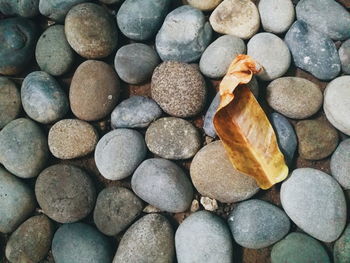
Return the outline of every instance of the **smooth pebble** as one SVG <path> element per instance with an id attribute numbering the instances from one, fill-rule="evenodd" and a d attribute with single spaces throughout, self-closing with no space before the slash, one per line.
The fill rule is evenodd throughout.
<path id="1" fill-rule="evenodd" d="M 7 0 L 0 0 L 0 12 L 5 15 L 8 16 L 18 15 L 22 17 L 33 17 L 39 14 L 39 0 L 23 0 L 19 1 Z"/>
<path id="2" fill-rule="evenodd" d="M 72 7 L 78 4 L 83 3 L 89 1 L 87 0 L 39 0 L 39 10 L 41 14 L 57 22 L 62 23 L 63 23 L 68 12 Z"/>
<path id="3" fill-rule="evenodd" d="M 335 242 L 333 250 L 333 255 L 334 263 L 345 263 L 350 262 L 350 224 L 349 224 L 339 239 Z"/>
<path id="4" fill-rule="evenodd" d="M 350 40 L 346 40 L 348 41 L 343 42 L 338 51 L 342 67 L 342 70 L 345 74 L 350 75 Z"/>
<path id="5" fill-rule="evenodd" d="M 16 118 L 20 112 L 21 108 L 21 101 L 20 92 L 15 83 L 9 79 L 4 77 L 0 77 L 0 129 L 2 129 L 8 123 Z"/>
<path id="6" fill-rule="evenodd" d="M 330 165 L 331 173 L 332 175 L 344 189 L 349 190 L 350 190 L 350 139 L 346 139 L 339 144 L 336 150 L 333 154 L 331 158 Z"/>

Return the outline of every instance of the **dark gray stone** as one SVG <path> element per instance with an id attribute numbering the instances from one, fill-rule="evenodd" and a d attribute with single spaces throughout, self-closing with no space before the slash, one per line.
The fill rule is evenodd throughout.
<path id="1" fill-rule="evenodd" d="M 39 0 L 22 0 L 18 1 L 10 0 L 0 0 L 0 12 L 5 15 L 9 16 L 18 15 L 22 17 L 33 17 L 39 14 Z M 48 0 L 43 0 L 46 1 Z"/>
<path id="2" fill-rule="evenodd" d="M 340 238 L 335 242 L 334 247 L 333 253 L 334 263 L 346 263 L 350 262 L 350 224 L 349 224 Z"/>
<path id="3" fill-rule="evenodd" d="M 125 0 L 98 0 L 101 2 L 107 4 L 119 4 L 123 2 Z"/>
<path id="4" fill-rule="evenodd" d="M 350 74 L 350 39 L 346 41 L 342 43 L 342 44 L 338 51 L 342 67 L 342 71 L 346 74 Z"/>
<path id="5" fill-rule="evenodd" d="M 41 14 L 48 17 L 53 20 L 57 22 L 63 23 L 68 12 L 72 7 L 78 4 L 89 1 L 90 0 L 40 0 L 39 5 L 39 10 Z"/>
<path id="6" fill-rule="evenodd" d="M 18 89 L 17 88 L 15 83 L 9 79 L 4 77 L 0 77 L 0 129 L 1 129 L 7 124 L 11 121 L 15 119 L 19 113 L 21 108 L 21 102 L 20 93 Z"/>
<path id="7" fill-rule="evenodd" d="M 350 139 L 348 139 L 341 142 L 334 153 L 333 154 L 331 158 L 330 166 L 332 175 L 344 189 L 349 190 L 350 188 Z"/>

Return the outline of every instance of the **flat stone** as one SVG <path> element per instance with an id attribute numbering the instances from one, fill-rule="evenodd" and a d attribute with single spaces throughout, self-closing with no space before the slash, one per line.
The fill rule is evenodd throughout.
<path id="1" fill-rule="evenodd" d="M 177 259 L 179 263 L 195 262 L 217 263 L 219 258 L 221 263 L 229 263 L 233 262 L 233 246 L 230 232 L 224 221 L 219 217 L 212 213 L 205 211 L 200 211 L 192 214 L 183 221 L 178 228 L 175 235 L 175 242 Z"/>
<path id="2" fill-rule="evenodd" d="M 81 3 L 87 2 L 89 0 L 39 0 L 39 10 L 42 15 L 47 17 L 55 21 L 60 23 L 64 23 L 65 18 L 69 10 L 74 6 Z"/>
<path id="3" fill-rule="evenodd" d="M 336 150 L 333 154 L 331 158 L 330 166 L 332 175 L 344 189 L 346 189 L 350 190 L 350 139 L 346 139 L 340 143 Z"/>
<path id="4" fill-rule="evenodd" d="M 5 15 L 7 16 L 11 16 L 18 15 L 22 17 L 33 17 L 39 14 L 39 0 L 23 0 L 19 1 L 7 0 L 1 0 L 0 3 L 0 12 Z"/>
<path id="5" fill-rule="evenodd" d="M 332 242 L 339 238 L 345 226 L 346 220 L 346 204 L 343 191 L 335 179 L 323 172 L 312 168 L 300 168 L 293 171 L 290 177 L 282 183 L 280 195 L 283 208 L 292 221 L 305 232 L 313 237 L 325 242 Z"/>
<path id="6" fill-rule="evenodd" d="M 346 40 L 348 41 L 343 42 L 338 51 L 342 67 L 342 70 L 344 73 L 349 75 L 350 73 L 350 40 Z"/>
<path id="7" fill-rule="evenodd" d="M 187 0 L 188 4 L 194 7 L 203 11 L 210 11 L 216 8 L 222 1 L 223 0 Z"/>
<path id="8" fill-rule="evenodd" d="M 334 263 L 343 263 L 350 262 L 350 225 L 348 225 L 344 232 L 339 239 L 335 242 L 334 247 L 333 253 Z"/>
<path id="9" fill-rule="evenodd" d="M 182 169 L 169 160 L 157 158 L 149 159 L 140 164 L 134 173 L 131 182 L 133 191 L 142 199 L 153 206 L 159 208 L 160 210 L 174 213 L 183 212 L 190 207 L 193 197 L 193 192 L 191 183 Z"/>
<path id="10" fill-rule="evenodd" d="M 0 129 L 2 129 L 8 123 L 16 118 L 20 112 L 21 108 L 21 102 L 20 93 L 14 82 L 9 79 L 4 77 L 0 77 Z"/>

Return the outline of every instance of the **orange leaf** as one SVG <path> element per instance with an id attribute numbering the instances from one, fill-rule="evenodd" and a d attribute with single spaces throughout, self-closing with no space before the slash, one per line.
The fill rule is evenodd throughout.
<path id="1" fill-rule="evenodd" d="M 255 178 L 260 188 L 267 189 L 275 184 L 284 180 L 288 174 L 288 168 L 285 162 L 284 157 L 279 149 L 274 131 L 265 113 L 248 87 L 244 85 L 237 87 L 239 85 L 249 83 L 253 75 L 260 71 L 260 66 L 250 57 L 246 55 L 239 55 L 231 64 L 227 73 L 220 84 L 220 104 L 215 115 L 213 120 L 216 131 L 223 143 L 232 164 L 239 171 Z"/>

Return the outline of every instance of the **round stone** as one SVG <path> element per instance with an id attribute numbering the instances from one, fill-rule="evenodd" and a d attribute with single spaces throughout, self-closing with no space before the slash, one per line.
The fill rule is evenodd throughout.
<path id="1" fill-rule="evenodd" d="M 115 22 L 113 19 L 103 7 L 93 3 L 83 3 L 73 7 L 68 13 L 65 20 L 65 32 L 67 40 L 71 47 L 80 55 L 85 58 L 91 59 L 96 58 L 103 58 L 108 56 L 116 49 L 117 43 L 117 27 Z"/>
<path id="2" fill-rule="evenodd" d="M 22 17 L 33 17 L 37 15 L 38 15 L 39 11 L 38 7 L 39 3 L 39 0 L 23 0 L 19 1 L 7 0 L 1 0 L 0 3 L 0 12 L 5 15 L 7 16 L 11 16 L 18 15 Z"/>
<path id="3" fill-rule="evenodd" d="M 45 165 L 48 155 L 47 139 L 37 124 L 29 119 L 21 118 L 9 122 L 0 132 L 0 163 L 9 171 L 15 175 L 22 178 L 27 178 L 36 177 L 41 172 Z"/>
<path id="4" fill-rule="evenodd" d="M 331 170 L 331 173 L 333 176 L 344 189 L 350 189 L 350 139 L 348 139 L 341 142 L 334 153 L 333 154 L 331 158 L 330 166 Z"/>
<path id="5" fill-rule="evenodd" d="M 223 0 L 187 0 L 188 4 L 194 7 L 203 11 L 210 11 L 216 8 L 222 1 Z"/>
<path id="6" fill-rule="evenodd" d="M 201 139 L 199 133 L 195 127 L 189 122 L 185 120 L 179 118 L 171 117 L 166 117 L 157 120 L 151 124 L 148 128 L 146 132 L 145 139 L 147 146 L 151 152 L 163 158 L 177 160 L 192 158 L 201 147 Z"/>
<path id="7" fill-rule="evenodd" d="M 335 242 L 334 247 L 333 253 L 334 263 L 345 263 L 350 262 L 350 224 L 349 224 L 340 238 Z"/>
<path id="8" fill-rule="evenodd" d="M 63 159 L 71 159 L 81 157 L 93 152 L 98 141 L 98 134 L 94 127 L 87 122 L 75 119 L 66 119 L 58 122 L 53 125 L 50 130 L 48 136 L 48 145 L 51 152 L 56 158 Z"/>
<path id="9" fill-rule="evenodd" d="M 159 208 L 160 210 L 175 213 L 185 211 L 190 205 L 192 201 L 193 195 L 192 185 L 191 184 L 183 170 L 174 163 L 165 159 L 153 158 L 155 159 L 149 159 L 140 164 L 140 165 L 136 170 L 133 175 L 131 183 L 133 191 L 142 199 L 153 206 Z"/>
<path id="10" fill-rule="evenodd" d="M 23 107 L 28 116 L 38 122 L 46 124 L 54 122 L 64 117 L 69 109 L 69 104 L 67 96 L 60 86 L 58 82 L 50 75 L 43 71 L 36 71 L 27 75 L 23 81 L 21 89 L 21 98 Z"/>
<path id="11" fill-rule="evenodd" d="M 324 101 L 323 108 L 326 114 L 327 119 L 329 120 L 332 125 L 345 134 L 350 135 L 350 121 L 348 113 L 350 112 L 350 76 L 343 76 L 335 79 L 328 84 L 326 89 L 324 93 Z"/>
<path id="12" fill-rule="evenodd" d="M 17 88 L 15 83 L 9 79 L 4 77 L 0 77 L 0 129 L 1 129 L 7 124 L 11 121 L 15 119 L 18 115 L 21 109 L 21 102 L 20 93 L 18 89 Z"/>
<path id="13" fill-rule="evenodd" d="M 220 37 L 213 42 L 208 47 L 204 52 L 201 57 L 199 65 L 202 73 L 206 76 L 210 78 L 219 78 L 223 77 L 226 73 L 232 61 L 237 55 L 246 53 L 246 47 L 244 42 L 239 38 L 234 36 L 226 35 Z"/>
<path id="14" fill-rule="evenodd" d="M 130 227 L 123 236 L 120 242 L 115 256 L 112 263 L 152 262 L 158 263 L 162 262 L 173 262 L 175 254 L 174 247 L 174 235 L 173 230 L 169 222 L 164 216 L 157 214 L 150 214 L 143 217 Z"/>
<path id="15" fill-rule="evenodd" d="M 87 2 L 89 0 L 39 0 L 39 10 L 41 14 L 55 21 L 60 23 L 64 23 L 65 18 L 69 10 L 74 6 L 81 3 Z"/>
<path id="16" fill-rule="evenodd" d="M 30 218 L 20 225 L 15 232 L 12 233 L 6 245 L 5 253 L 8 260 L 12 263 L 35 262 L 41 262 L 47 254 L 50 248 L 54 230 L 53 225 L 48 218 L 44 215 L 39 215 Z"/>
<path id="17" fill-rule="evenodd" d="M 67 72 L 71 67 L 74 61 L 74 53 L 66 39 L 63 25 L 55 25 L 49 27 L 40 37 L 37 43 L 35 52 L 36 60 L 41 70 L 46 72 L 54 76 L 59 76 Z"/>
<path id="18" fill-rule="evenodd" d="M 317 85 L 309 80 L 297 77 L 283 77 L 277 79 L 273 81 L 267 86 L 266 93 L 266 99 L 270 107 L 289 118 L 298 119 L 304 119 L 313 115 L 322 107 L 323 97 L 322 93 Z"/>
<path id="19" fill-rule="evenodd" d="M 78 221 L 86 217 L 92 210 L 95 203 L 95 188 L 88 174 L 81 169 L 72 165 L 57 164 L 46 168 L 38 177 L 35 186 L 35 192 L 38 203 L 45 214 L 54 220 L 60 223 L 69 223 Z"/>
<path id="20" fill-rule="evenodd" d="M 184 62 L 191 62 L 199 59 L 203 52 L 210 43 L 212 35 L 212 29 L 210 25 L 206 20 L 204 14 L 199 10 L 188 5 L 184 5 L 175 9 L 167 15 L 163 24 L 156 37 L 156 41 L 155 43 L 156 49 L 160 57 L 164 61 L 168 61 L 170 60 Z"/>
<path id="21" fill-rule="evenodd" d="M 193 65 L 172 61 L 166 62 L 159 65 L 155 70 L 152 77 L 151 90 L 152 97 L 167 114 L 177 117 L 182 117 L 184 118 L 193 116 L 199 114 L 202 110 L 205 104 L 207 94 L 205 81 L 198 69 Z"/>
<path id="22" fill-rule="evenodd" d="M 289 179 L 283 182 L 280 193 L 282 206 L 289 217 L 298 227 L 308 234 L 324 242 L 332 242 L 336 240 L 343 231 L 346 221 L 346 204 L 343 191 L 337 182 L 329 175 L 321 171 L 310 168 L 300 168 L 293 171 Z"/>
<path id="23" fill-rule="evenodd" d="M 291 56 L 288 48 L 284 41 L 275 35 L 271 33 L 260 33 L 251 38 L 247 45 L 247 54 L 257 61 L 262 67 L 262 70 L 257 76 L 263 80 L 267 81 L 272 80 L 278 78 L 282 76 L 286 73 L 290 66 L 291 62 Z"/>
<path id="24" fill-rule="evenodd" d="M 342 70 L 344 73 L 349 75 L 350 73 L 350 40 L 346 40 L 348 41 L 343 42 L 338 51 L 342 67 Z"/>
<path id="25" fill-rule="evenodd" d="M 102 61 L 88 60 L 79 65 L 73 76 L 69 92 L 70 106 L 74 115 L 83 120 L 90 121 L 98 120 L 104 118 L 113 110 L 117 103 L 120 92 L 120 85 L 118 77 L 112 67 Z"/>
<path id="26" fill-rule="evenodd" d="M 256 6 L 252 1 L 248 0 L 225 0 L 213 11 L 210 17 L 210 23 L 214 30 L 219 33 L 224 34 L 233 35 L 243 39 L 248 39 L 252 37 L 259 30 L 260 24 L 260 19 L 259 12 Z"/>
<path id="27" fill-rule="evenodd" d="M 207 145 L 200 150 L 193 159 L 190 169 L 190 173 L 192 181 L 195 187 L 201 195 L 212 198 L 224 203 L 229 203 L 241 201 L 251 197 L 258 192 L 259 188 L 253 178 L 243 174 L 233 168 L 221 141 L 216 141 Z"/>
<path id="28" fill-rule="evenodd" d="M 35 210 L 36 202 L 34 194 L 28 186 L 22 181 L 2 168 L 0 166 L 0 233 L 10 233 L 14 231 L 17 227 L 20 224 L 29 217 L 31 213 Z"/>
<path id="29" fill-rule="evenodd" d="M 113 186 L 104 189 L 100 192 L 97 198 L 94 213 L 93 215 L 94 221 L 98 229 L 103 233 L 107 235 L 113 236 L 118 234 L 122 231 L 126 229 L 141 213 L 143 208 L 143 204 L 141 200 L 131 191 L 127 189 L 122 187 Z"/>
<path id="30" fill-rule="evenodd" d="M 99 171 L 106 179 L 113 180 L 119 180 L 130 176 L 146 156 L 147 148 L 143 137 L 138 131 L 127 129 L 117 129 L 108 133 L 101 138 L 96 147 L 95 154 L 95 159 L 96 165 Z"/>
<path id="31" fill-rule="evenodd" d="M 121 47 L 116 54 L 114 62 L 116 71 L 121 79 L 126 82 L 130 84 L 138 84 L 143 83 L 150 79 L 154 70 L 160 62 L 159 56 L 154 49 L 147 45 L 140 43 L 134 43 Z"/>

